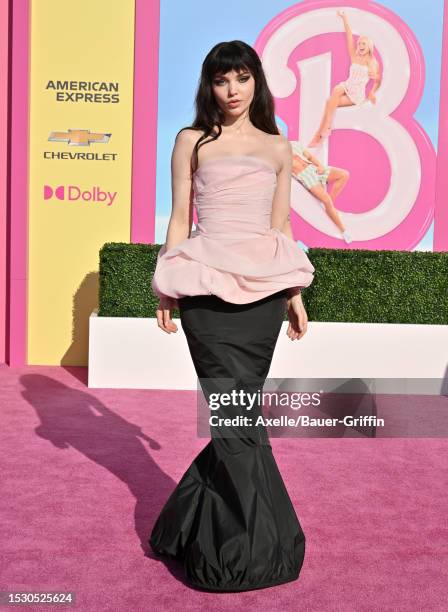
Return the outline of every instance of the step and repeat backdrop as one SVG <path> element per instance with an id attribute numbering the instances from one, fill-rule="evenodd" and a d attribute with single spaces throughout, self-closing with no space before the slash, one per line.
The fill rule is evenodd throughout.
<path id="1" fill-rule="evenodd" d="M 349 90 L 356 103 L 336 108 L 330 134 L 319 149 L 310 149 L 322 164 L 348 171 L 348 180 L 335 202 L 339 216 L 353 240 L 345 244 L 339 229 L 300 181 L 292 181 L 292 229 L 300 247 L 448 251 L 447 173 L 445 168 L 448 150 L 448 97 L 446 23 L 444 0 L 423 3 L 400 0 L 335 2 L 331 0 L 215 2 L 200 0 L 29 0 L 12 8 L 12 89 L 11 140 L 24 145 L 13 154 L 11 200 L 2 202 L 1 228 L 8 228 L 12 240 L 1 255 L 8 280 L 8 299 L 0 303 L 6 334 L 2 348 L 11 365 L 36 364 L 87 365 L 88 317 L 97 304 L 98 282 L 98 251 L 105 242 L 164 242 L 171 209 L 170 157 L 176 133 L 194 118 L 194 98 L 203 59 L 212 46 L 221 41 L 239 39 L 253 46 L 259 52 L 275 102 L 277 125 L 295 146 L 308 146 L 319 127 L 323 111 L 336 86 L 351 78 L 358 91 Z M 346 34 L 347 23 L 352 31 L 355 46 L 361 39 L 368 48 L 372 66 L 364 73 L 351 63 Z"/>

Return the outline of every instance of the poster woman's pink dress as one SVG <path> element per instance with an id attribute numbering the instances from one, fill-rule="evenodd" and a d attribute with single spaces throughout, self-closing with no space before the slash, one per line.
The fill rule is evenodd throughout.
<path id="1" fill-rule="evenodd" d="M 370 78 L 369 75 L 369 70 L 367 65 L 363 65 L 356 63 L 352 63 L 350 67 L 349 75 L 348 79 L 340 83 L 340 84 L 344 86 L 344 91 L 353 103 L 353 104 L 358 105 L 363 104 L 366 100 L 366 86 Z"/>

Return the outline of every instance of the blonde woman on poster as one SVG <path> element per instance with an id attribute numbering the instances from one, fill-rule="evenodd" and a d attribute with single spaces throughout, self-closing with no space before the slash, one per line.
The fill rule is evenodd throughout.
<path id="1" fill-rule="evenodd" d="M 338 9 L 337 14 L 342 18 L 346 35 L 348 52 L 351 60 L 349 75 L 347 79 L 335 86 L 330 97 L 327 101 L 320 125 L 309 144 L 309 148 L 317 147 L 322 144 L 324 139 L 330 136 L 333 117 L 337 107 L 351 106 L 364 104 L 368 99 L 372 104 L 376 104 L 376 98 L 375 93 L 380 86 L 381 80 L 379 65 L 373 54 L 374 50 L 374 45 L 372 40 L 366 36 L 360 36 L 355 46 L 351 29 L 346 15 L 344 11 Z M 366 96 L 366 87 L 370 79 L 374 80 L 374 85 Z"/>
<path id="2" fill-rule="evenodd" d="M 314 196 L 318 199 L 326 213 L 339 229 L 345 242 L 350 244 L 353 240 L 341 220 L 337 210 L 334 205 L 334 201 L 344 188 L 349 178 L 349 172 L 345 169 L 323 165 L 306 148 L 305 150 L 300 142 L 292 142 L 293 157 L 292 170 L 292 176 L 296 180 Z M 330 192 L 325 189 L 328 182 L 333 182 Z"/>

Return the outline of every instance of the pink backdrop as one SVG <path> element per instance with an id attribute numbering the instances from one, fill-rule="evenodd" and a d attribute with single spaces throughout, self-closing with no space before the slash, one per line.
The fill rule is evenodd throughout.
<path id="1" fill-rule="evenodd" d="M 0 0 L 0 59 L 3 74 L 7 74 L 7 51 L 10 44 L 13 73 L 10 77 L 10 183 L 8 191 L 6 153 L 7 109 L 7 79 L 0 80 L 0 127 L 3 136 L 0 140 L 0 180 L 2 187 L 0 199 L 0 360 L 18 367 L 26 364 L 27 215 L 28 89 L 29 0 L 12 3 L 14 14 L 8 26 L 8 0 Z M 135 85 L 131 242 L 154 242 L 156 155 L 157 133 L 157 83 L 159 20 L 159 3 L 136 0 Z M 444 42 L 437 175 L 434 152 L 426 136 L 412 118 L 412 111 L 418 101 L 421 74 L 413 74 L 414 84 L 413 91 L 394 112 L 394 116 L 407 127 L 419 149 L 427 172 L 415 208 L 394 237 L 393 248 L 409 248 L 418 238 L 411 227 L 426 228 L 433 214 L 435 219 L 434 250 L 448 250 L 448 208 L 445 195 L 448 189 L 448 173 L 441 160 L 448 160 L 448 0 L 445 0 Z M 367 198 L 359 198 L 355 212 L 367 212 L 384 193 L 390 172 L 387 157 L 373 139 L 363 134 L 351 134 L 341 143 L 342 134 L 335 134 L 334 151 L 330 151 L 330 163 L 342 165 L 350 165 L 353 175 L 359 174 L 365 159 L 347 159 L 347 152 L 354 146 L 363 146 L 369 157 L 377 160 L 372 188 Z M 290 114 L 294 99 L 278 99 L 278 114 L 288 123 L 291 139 L 297 137 L 299 125 Z M 268 39 L 289 15 L 285 11 L 267 26 L 255 43 L 261 54 Z M 333 43 L 329 34 L 303 44 L 297 54 L 305 57 Z M 387 15 L 388 11 L 382 13 L 392 20 L 403 36 L 413 62 L 418 62 L 419 51 L 405 25 Z M 341 57 L 332 75 L 332 82 L 340 80 L 347 70 L 346 59 Z M 317 245 L 322 241 L 319 235 L 309 223 L 305 230 Z M 431 180 L 436 180 L 437 198 L 426 198 Z M 361 184 L 358 178 L 351 183 L 352 195 L 360 192 Z M 337 4 L 327 0 L 323 2 L 315 1 L 315 6 L 327 6 Z M 343 51 L 339 42 L 334 45 L 334 53 L 341 55 Z M 389 243 L 378 239 L 374 248 L 382 248 Z M 348 1 L 345 6 L 359 6 L 360 2 Z M 287 10 L 300 12 L 301 4 Z M 348 208 L 348 197 L 345 203 L 341 200 L 341 208 Z M 374 11 L 379 9 L 372 3 Z"/>
<path id="2" fill-rule="evenodd" d="M 387 71 L 383 71 L 383 79 L 375 106 L 368 105 L 359 110 L 352 107 L 336 110 L 335 128 L 328 142 L 328 158 L 323 162 L 350 171 L 350 181 L 337 202 L 337 210 L 350 213 L 345 222 L 355 239 L 349 246 L 339 239 L 327 234 L 323 219 L 325 215 L 317 206 L 307 206 L 291 217 L 294 235 L 311 247 L 412 250 L 426 234 L 434 217 L 436 168 L 436 153 L 429 137 L 413 116 L 419 104 L 425 81 L 425 60 L 415 35 L 395 13 L 376 3 L 363 0 L 349 0 L 342 4 L 350 18 L 358 20 L 358 31 L 374 31 L 375 54 L 380 66 L 387 60 Z M 289 139 L 308 143 L 298 117 L 304 115 L 303 106 L 323 108 L 327 96 L 302 98 L 302 93 L 314 85 L 311 78 L 302 86 L 298 63 L 317 57 L 324 66 L 321 76 L 327 67 L 331 72 L 328 95 L 335 85 L 347 78 L 350 64 L 342 22 L 335 11 L 342 6 L 340 0 L 309 0 L 290 7 L 275 17 L 260 33 L 255 46 L 265 65 L 273 67 L 270 85 L 275 97 L 277 114 L 287 125 Z M 300 187 L 293 185 L 298 190 L 296 202 L 314 199 Z M 407 66 L 402 63 L 405 58 L 409 65 L 409 76 L 404 76 Z M 395 128 L 397 141 L 391 140 L 390 134 Z M 381 57 L 381 48 L 389 52 L 386 58 Z M 409 186 L 413 180 L 416 184 L 414 191 Z M 317 62 L 313 70 L 317 73 Z M 321 25 L 323 33 L 318 33 Z"/>
<path id="3" fill-rule="evenodd" d="M 7 111 L 8 79 L 3 77 L 0 81 L 0 183 L 1 187 L 0 202 L 0 363 L 6 361 L 6 339 L 7 285 L 7 252 L 8 248 L 7 241 L 7 130 Z M 9 13 L 7 0 L 0 0 L 0 75 L 8 75 L 8 46 L 9 42 L 8 29 L 8 17 Z"/>

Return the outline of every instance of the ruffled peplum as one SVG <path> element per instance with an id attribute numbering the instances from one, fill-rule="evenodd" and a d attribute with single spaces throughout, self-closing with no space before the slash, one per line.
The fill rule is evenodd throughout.
<path id="1" fill-rule="evenodd" d="M 160 297 L 171 297 L 175 299 L 189 295 L 213 294 L 231 303 L 241 304 L 256 301 L 285 288 L 309 286 L 313 280 L 314 268 L 305 253 L 298 248 L 297 244 L 276 228 L 271 228 L 264 236 L 236 243 L 229 244 L 222 240 L 217 240 L 200 235 L 185 240 L 167 251 L 164 246 L 160 249 L 155 273 L 151 285 L 154 292 Z"/>
<path id="2" fill-rule="evenodd" d="M 272 204 L 276 183 L 276 172 L 269 162 L 254 156 L 229 156 L 204 161 L 194 176 L 195 195 L 194 202 L 198 216 L 197 229 L 186 239 L 166 251 L 166 244 L 161 247 L 151 285 L 154 292 L 160 298 L 171 298 L 176 301 L 182 296 L 205 295 L 215 295 L 228 302 L 239 304 L 254 302 L 283 289 L 308 287 L 312 283 L 315 269 L 306 254 L 296 243 L 278 229 L 270 227 Z"/>

